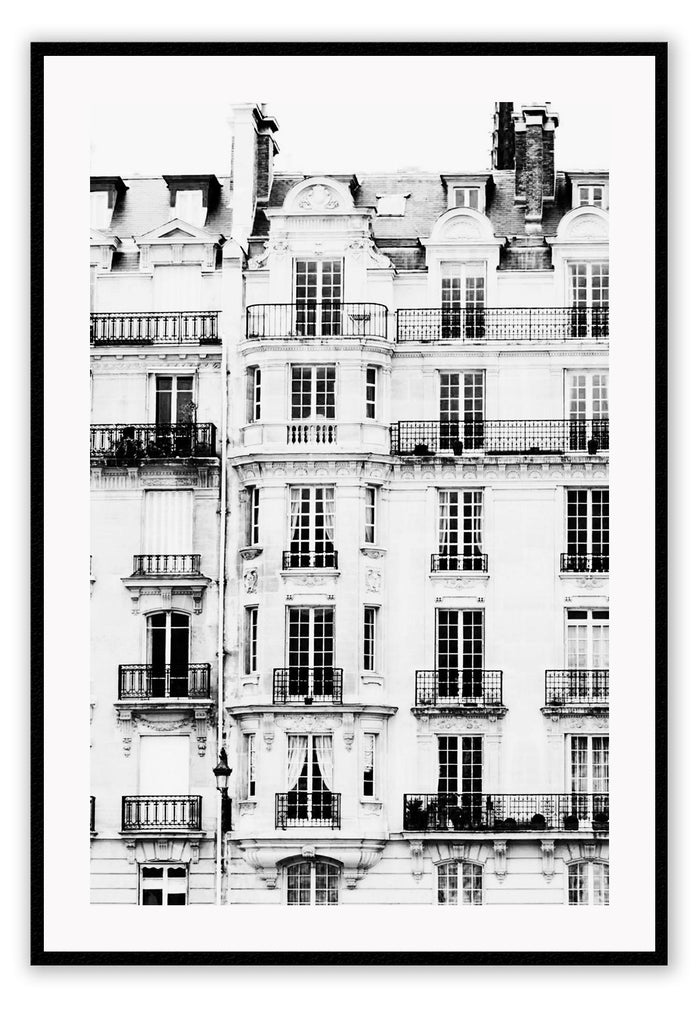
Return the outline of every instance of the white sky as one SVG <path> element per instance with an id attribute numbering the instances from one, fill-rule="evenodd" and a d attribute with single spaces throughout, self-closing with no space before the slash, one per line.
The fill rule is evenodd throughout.
<path id="1" fill-rule="evenodd" d="M 591 61 L 603 64 L 605 58 L 273 57 L 237 58 L 100 58 L 99 84 L 90 133 L 92 174 L 159 175 L 166 173 L 229 173 L 229 134 L 225 113 L 230 102 L 262 101 L 279 122 L 277 171 L 356 173 L 415 168 L 440 172 L 487 169 L 494 101 L 511 100 L 515 103 L 548 100 L 561 117 L 557 137 L 557 167 L 564 169 L 608 167 L 614 128 L 608 102 L 608 76 L 589 74 Z M 144 80 L 158 87 L 143 89 Z"/>

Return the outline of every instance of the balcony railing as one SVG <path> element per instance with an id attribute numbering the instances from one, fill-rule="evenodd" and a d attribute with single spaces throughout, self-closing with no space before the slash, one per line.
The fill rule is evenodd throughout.
<path id="1" fill-rule="evenodd" d="M 287 304 L 250 305 L 247 309 L 247 320 L 246 335 L 248 339 L 263 338 L 290 339 L 322 337 L 366 337 L 387 339 L 387 309 L 384 305 L 372 303 L 349 303 L 328 301 Z"/>
<path id="2" fill-rule="evenodd" d="M 485 342 L 496 341 L 513 343 L 586 340 L 603 341 L 608 338 L 609 329 L 608 306 L 591 307 L 493 308 L 471 306 L 463 309 L 447 310 L 437 308 L 397 309 L 397 341 L 419 343 L 465 341 Z"/>
<path id="3" fill-rule="evenodd" d="M 317 703 L 330 703 L 341 704 L 343 697 L 343 670 L 338 668 L 293 667 L 295 668 L 277 668 L 273 670 L 273 704 L 294 703 L 312 704 Z"/>
<path id="4" fill-rule="evenodd" d="M 312 569 L 316 568 L 327 569 L 338 569 L 338 554 L 336 550 L 329 551 L 284 551 L 282 557 L 282 566 L 283 570 L 294 569 Z"/>
<path id="5" fill-rule="evenodd" d="M 415 702 L 417 706 L 466 706 L 481 707 L 502 705 L 502 672 L 498 670 L 470 669 L 460 670 L 452 669 L 416 670 Z"/>
<path id="6" fill-rule="evenodd" d="M 592 830 L 598 832 L 608 832 L 609 816 L 609 794 L 482 794 L 460 793 L 418 793 L 404 795 L 403 826 L 405 831 L 539 831 L 547 830 L 562 831 Z"/>
<path id="7" fill-rule="evenodd" d="M 561 562 L 560 566 L 561 572 L 586 573 L 609 573 L 609 554 L 575 554 L 563 553 L 561 556 Z"/>
<path id="8" fill-rule="evenodd" d="M 337 443 L 337 424 L 331 421 L 310 422 L 301 420 L 287 424 L 287 444 L 292 445 L 333 445 Z"/>
<path id="9" fill-rule="evenodd" d="M 189 830 L 201 830 L 201 805 L 202 799 L 200 795 L 166 796 L 122 796 L 122 827 L 123 831 L 136 830 L 148 830 L 153 831 L 166 829 Z"/>
<path id="10" fill-rule="evenodd" d="M 90 318 L 90 342 L 95 345 L 139 345 L 172 344 L 193 345 L 219 342 L 218 311 L 189 311 L 185 312 L 161 312 L 91 313 Z"/>
<path id="11" fill-rule="evenodd" d="M 211 423 L 184 423 L 180 424 L 108 424 L 91 427 L 90 454 L 92 458 L 100 458 L 117 465 L 137 465 L 144 461 L 183 458 L 209 458 L 215 456 L 216 427 Z"/>
<path id="12" fill-rule="evenodd" d="M 157 668 L 147 664 L 127 664 L 119 665 L 119 699 L 148 700 L 210 699 L 210 663 L 193 663 L 185 667 L 174 669 L 169 666 Z"/>
<path id="13" fill-rule="evenodd" d="M 609 669 L 582 669 L 546 670 L 545 705 L 569 705 L 580 706 L 607 705 L 609 700 Z"/>
<path id="14" fill-rule="evenodd" d="M 181 555 L 171 554 L 163 555 L 135 555 L 133 565 L 133 575 L 152 575 L 157 576 L 162 575 L 181 576 L 200 575 L 201 554 L 195 554 Z"/>
<path id="15" fill-rule="evenodd" d="M 438 456 L 465 456 L 480 455 L 586 453 L 592 455 L 609 450 L 609 419 L 513 420 L 400 421 L 391 425 L 391 454 L 401 456 L 433 457 Z"/>
<path id="16" fill-rule="evenodd" d="M 488 555 L 480 553 L 476 554 L 437 554 L 431 554 L 431 572 L 453 571 L 458 572 L 487 572 L 488 566 Z"/>
<path id="17" fill-rule="evenodd" d="M 316 793 L 290 793 L 276 793 L 275 820 L 276 828 L 285 829 L 289 827 L 322 827 L 336 829 L 341 828 L 341 794 L 328 792 Z"/>

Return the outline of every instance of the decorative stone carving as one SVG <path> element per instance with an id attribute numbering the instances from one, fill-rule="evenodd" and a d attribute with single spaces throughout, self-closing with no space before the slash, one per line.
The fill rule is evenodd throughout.
<path id="1" fill-rule="evenodd" d="M 301 192 L 297 204 L 300 209 L 321 210 L 325 210 L 336 209 L 339 205 L 338 195 L 324 185 L 316 184 Z"/>
<path id="2" fill-rule="evenodd" d="M 555 840 L 540 840 L 541 847 L 542 873 L 548 883 L 549 883 L 555 872 L 554 858 L 555 848 Z"/>
<path id="3" fill-rule="evenodd" d="M 139 720 L 148 730 L 160 733 L 165 733 L 172 732 L 183 729 L 189 725 L 189 718 L 185 716 L 177 719 L 167 719 L 153 718 L 144 714 L 139 714 Z"/>
<path id="4" fill-rule="evenodd" d="M 568 231 L 568 238 L 580 239 L 601 238 L 607 237 L 607 228 L 605 223 L 598 215 L 592 214 L 585 214 L 577 217 L 570 225 Z"/>
<path id="5" fill-rule="evenodd" d="M 246 593 L 253 594 L 257 592 L 258 582 L 259 576 L 257 568 L 246 569 L 243 575 L 243 582 Z"/>
<path id="6" fill-rule="evenodd" d="M 284 732 L 304 731 L 311 732 L 333 732 L 342 722 L 339 716 L 288 713 L 277 717 L 277 723 Z"/>
<path id="7" fill-rule="evenodd" d="M 365 581 L 367 590 L 374 593 L 380 591 L 382 587 L 382 570 L 371 568 L 366 571 Z"/>
<path id="8" fill-rule="evenodd" d="M 411 858 L 411 868 L 413 876 L 418 883 L 421 879 L 424 873 L 423 852 L 423 841 L 410 841 L 409 847 Z"/>
<path id="9" fill-rule="evenodd" d="M 375 816 L 380 816 L 383 810 L 383 806 L 382 802 L 373 800 L 364 800 L 360 802 L 360 807 L 363 814 Z"/>
<path id="10" fill-rule="evenodd" d="M 343 737 L 346 748 L 349 752 L 352 748 L 355 736 L 355 719 L 353 713 L 344 713 L 342 716 L 342 729 Z"/>
<path id="11" fill-rule="evenodd" d="M 279 872 L 275 862 L 273 851 L 263 848 L 255 846 L 240 845 L 241 853 L 246 863 L 253 868 L 264 883 L 268 889 L 274 889 L 276 885 Z"/>
<path id="12" fill-rule="evenodd" d="M 195 709 L 195 727 L 198 753 L 201 757 L 205 756 L 207 744 L 207 740 L 209 728 L 209 714 L 208 709 Z"/>
<path id="13" fill-rule="evenodd" d="M 316 856 L 316 847 L 312 845 L 306 845 L 301 848 L 301 856 L 307 859 L 314 859 Z"/>
<path id="14" fill-rule="evenodd" d="M 240 555 L 242 559 L 247 561 L 255 559 L 261 555 L 263 548 L 256 546 L 251 546 L 240 549 Z"/>
<path id="15" fill-rule="evenodd" d="M 493 843 L 494 867 L 494 872 L 499 881 L 502 882 L 507 872 L 507 840 L 495 840 Z"/>
<path id="16" fill-rule="evenodd" d="M 384 848 L 384 844 L 378 845 L 363 845 L 353 856 L 351 851 L 347 851 L 344 856 L 344 880 L 348 888 L 354 889 L 360 879 L 364 877 L 366 873 L 380 861 Z"/>
<path id="17" fill-rule="evenodd" d="M 307 575 L 294 577 L 289 577 L 289 582 L 291 582 L 295 588 L 302 589 L 315 589 L 322 590 L 323 587 L 331 586 L 333 581 L 331 577 L 320 575 Z"/>
<path id="18" fill-rule="evenodd" d="M 270 751 L 272 749 L 274 737 L 274 717 L 273 713 L 264 713 L 262 716 L 262 733 L 263 739 L 266 749 Z"/>
<path id="19" fill-rule="evenodd" d="M 376 560 L 384 558 L 385 553 L 385 549 L 371 546 L 362 546 L 360 548 L 361 554 L 368 558 Z"/>
<path id="20" fill-rule="evenodd" d="M 133 725 L 133 716 L 131 710 L 117 709 L 117 720 L 121 733 L 123 750 L 124 756 L 128 757 L 131 752 Z"/>

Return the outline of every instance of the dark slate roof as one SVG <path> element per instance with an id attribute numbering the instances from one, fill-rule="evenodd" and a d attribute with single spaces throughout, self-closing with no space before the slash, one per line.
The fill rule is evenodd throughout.
<path id="1" fill-rule="evenodd" d="M 151 178 L 124 178 L 128 190 L 118 198 L 109 231 L 121 238 L 138 236 L 158 227 L 174 218 L 174 208 L 170 206 L 170 194 L 166 181 L 161 176 Z M 209 207 L 204 229 L 229 237 L 231 226 L 231 212 L 229 202 L 229 179 L 218 177 L 222 188 L 212 197 L 213 205 Z"/>

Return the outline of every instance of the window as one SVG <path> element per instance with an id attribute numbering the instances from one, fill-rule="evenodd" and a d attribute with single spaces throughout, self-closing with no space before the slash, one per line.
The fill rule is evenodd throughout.
<path id="1" fill-rule="evenodd" d="M 258 666 L 257 658 L 258 652 L 258 606 L 245 608 L 244 658 L 244 672 L 247 675 L 257 672 Z"/>
<path id="2" fill-rule="evenodd" d="M 335 821 L 332 790 L 333 760 L 332 737 L 328 735 L 292 735 L 288 736 L 286 821 L 331 826 Z"/>
<path id="3" fill-rule="evenodd" d="M 335 390 L 336 370 L 334 365 L 293 365 L 291 369 L 291 420 L 318 419 L 334 420 L 336 416 Z"/>
<path id="4" fill-rule="evenodd" d="M 567 544 L 567 556 L 563 563 L 567 571 L 592 572 L 609 572 L 609 491 L 605 489 L 568 489 L 567 494 L 567 513 L 566 522 Z"/>
<path id="5" fill-rule="evenodd" d="M 438 695 L 441 699 L 450 698 L 466 701 L 481 698 L 483 693 L 484 643 L 484 612 L 480 610 L 436 609 L 436 660 Z"/>
<path id="6" fill-rule="evenodd" d="M 472 797 L 478 797 L 482 794 L 483 751 L 481 736 L 438 736 L 438 765 L 439 769 L 438 792 L 446 794 L 457 793 Z"/>
<path id="7" fill-rule="evenodd" d="M 377 522 L 378 500 L 378 488 L 374 486 L 367 486 L 365 492 L 365 519 L 364 540 L 366 544 L 373 544 L 377 543 Z"/>
<path id="8" fill-rule="evenodd" d="M 204 201 L 203 191 L 199 189 L 178 189 L 176 193 L 175 206 L 175 217 L 197 227 L 204 227 L 207 211 Z"/>
<path id="9" fill-rule="evenodd" d="M 588 450 L 592 454 L 599 450 L 608 450 L 609 440 L 608 375 L 607 371 L 569 371 L 565 376 L 567 415 L 570 422 L 570 449 L 575 452 Z"/>
<path id="10" fill-rule="evenodd" d="M 190 620 L 188 614 L 171 611 L 161 611 L 148 616 L 146 621 L 148 661 L 149 691 L 148 696 L 180 698 L 190 696 L 189 646 L 190 642 Z M 196 685 L 196 676 L 192 674 L 192 686 Z"/>
<path id="11" fill-rule="evenodd" d="M 434 567 L 438 570 L 486 571 L 486 557 L 482 552 L 482 513 L 483 491 L 470 491 L 450 490 L 439 491 L 438 556 Z"/>
<path id="12" fill-rule="evenodd" d="M 573 669 L 609 669 L 609 610 L 605 609 L 567 609 L 567 637 L 567 667 Z"/>
<path id="13" fill-rule="evenodd" d="M 246 542 L 248 546 L 259 546 L 259 522 L 260 494 L 258 486 L 248 487 L 246 492 L 247 500 L 246 533 Z"/>
<path id="14" fill-rule="evenodd" d="M 482 866 L 468 862 L 461 863 L 452 861 L 437 865 L 437 904 L 442 905 L 482 905 L 483 871 Z"/>
<path id="15" fill-rule="evenodd" d="M 247 423 L 256 422 L 261 419 L 261 368 L 258 366 L 252 366 L 247 368 L 246 375 L 246 393 Z"/>
<path id="16" fill-rule="evenodd" d="M 194 418 L 195 405 L 193 395 L 194 376 L 156 376 L 156 421 L 157 425 L 190 424 Z"/>
<path id="17" fill-rule="evenodd" d="M 90 191 L 90 227 L 100 230 L 106 230 L 110 225 L 114 208 L 109 206 L 110 193 L 106 190 L 100 191 Z"/>
<path id="18" fill-rule="evenodd" d="M 243 777 L 244 783 L 243 787 L 244 799 L 249 800 L 255 799 L 256 795 L 256 734 L 245 734 L 244 739 L 244 773 Z"/>
<path id="19" fill-rule="evenodd" d="M 288 676 L 289 696 L 333 696 L 335 675 L 334 670 L 334 607 L 289 607 L 287 624 Z"/>
<path id="20" fill-rule="evenodd" d="M 481 189 L 477 187 L 453 187 L 453 206 L 456 208 L 468 208 L 476 210 L 480 210 L 480 203 Z"/>
<path id="21" fill-rule="evenodd" d="M 377 389 L 378 383 L 379 367 L 375 366 L 368 366 L 366 369 L 366 419 L 376 420 L 377 415 Z"/>
<path id="22" fill-rule="evenodd" d="M 604 186 L 600 184 L 592 184 L 588 185 L 582 185 L 578 186 L 578 206 L 592 206 L 600 208 L 604 208 Z"/>
<path id="23" fill-rule="evenodd" d="M 287 905 L 325 906 L 338 904 L 340 870 L 337 864 L 319 859 L 306 859 L 289 865 L 286 872 L 287 878 Z"/>
<path id="24" fill-rule="evenodd" d="M 568 866 L 568 904 L 573 905 L 609 905 L 609 864 L 605 862 L 578 862 Z"/>
<path id="25" fill-rule="evenodd" d="M 163 489 L 144 490 L 142 554 L 161 556 L 172 555 L 190 555 L 193 551 L 193 490 L 184 488 L 175 490 Z M 160 562 L 164 569 L 168 567 L 168 561 L 155 560 Z M 174 566 L 176 561 L 169 559 L 169 566 Z"/>
<path id="26" fill-rule="evenodd" d="M 140 905 L 144 906 L 187 905 L 187 866 L 154 866 L 142 865 L 140 869 Z"/>
<path id="27" fill-rule="evenodd" d="M 371 606 L 364 606 L 363 623 L 363 672 L 377 672 L 377 630 L 378 608 Z"/>
<path id="28" fill-rule="evenodd" d="M 570 297 L 572 307 L 571 334 L 572 338 L 599 337 L 606 337 L 608 333 L 609 275 L 609 265 L 607 261 L 598 262 L 572 262 L 568 264 L 568 274 Z"/>
<path id="29" fill-rule="evenodd" d="M 484 337 L 485 329 L 484 309 L 485 303 L 485 269 L 483 264 L 451 263 L 443 262 L 442 267 L 441 298 L 442 320 L 442 339 L 470 339 Z"/>
<path id="30" fill-rule="evenodd" d="M 342 321 L 341 305 L 342 295 L 342 260 L 297 260 L 295 268 L 295 276 L 296 334 L 303 336 L 333 336 L 341 333 Z"/>
<path id="31" fill-rule="evenodd" d="M 571 792 L 571 814 L 580 820 L 608 823 L 609 763 L 609 737 L 604 735 L 571 735 L 569 739 L 569 764 Z"/>
<path id="32" fill-rule="evenodd" d="M 337 558 L 334 543 L 335 497 L 333 487 L 293 487 L 289 489 L 289 555 L 285 568 L 337 568 Z"/>
<path id="33" fill-rule="evenodd" d="M 362 792 L 363 797 L 367 799 L 375 799 L 377 795 L 376 780 L 376 757 L 378 736 L 374 733 L 364 733 L 363 738 L 363 769 Z"/>
<path id="34" fill-rule="evenodd" d="M 464 450 L 482 449 L 484 442 L 485 391 L 485 371 L 468 371 L 466 372 L 445 372 L 439 374 L 440 400 L 439 448 L 452 450 L 459 455 Z"/>

